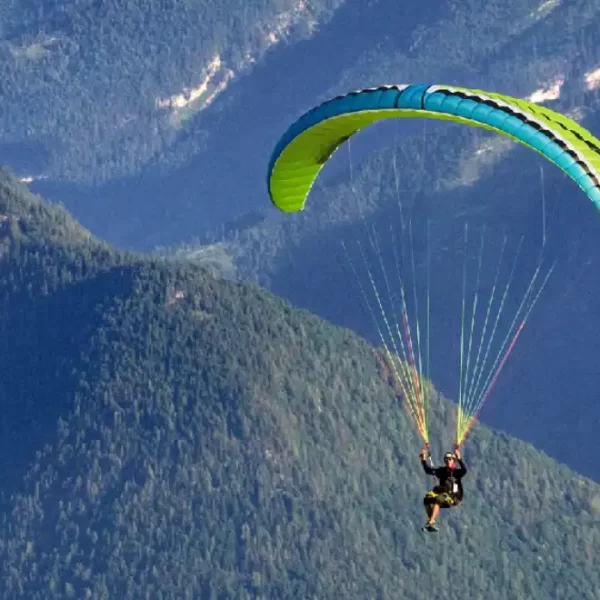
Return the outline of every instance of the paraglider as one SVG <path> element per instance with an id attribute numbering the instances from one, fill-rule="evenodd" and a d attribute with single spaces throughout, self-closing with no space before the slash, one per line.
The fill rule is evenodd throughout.
<path id="1" fill-rule="evenodd" d="M 495 132 L 536 151 L 568 175 L 600 210 L 600 141 L 587 130 L 565 115 L 531 102 L 501 94 L 462 87 L 420 84 L 388 85 L 355 91 L 329 100 L 308 111 L 289 127 L 275 146 L 268 168 L 268 189 L 272 203 L 285 214 L 303 210 L 312 187 L 321 170 L 339 147 L 361 130 L 379 121 L 396 118 L 425 118 L 446 120 Z M 396 395 L 404 403 L 427 450 L 420 453 L 425 472 L 439 478 L 440 482 L 425 498 L 428 531 L 436 530 L 435 521 L 440 508 L 459 505 L 462 499 L 462 486 L 460 481 L 467 472 L 459 450 L 477 419 L 483 404 L 489 395 L 552 271 L 538 281 L 539 264 L 487 377 L 478 363 L 487 361 L 490 345 L 483 351 L 478 350 L 474 368 L 470 363 L 471 339 L 465 351 L 465 302 L 463 298 L 460 350 L 460 383 L 454 456 L 447 455 L 447 465 L 434 469 L 430 463 L 427 418 L 428 391 L 419 354 L 420 330 L 417 321 L 415 346 L 408 317 L 404 288 L 401 288 L 401 316 L 396 323 L 390 323 L 384 312 L 380 294 L 376 288 L 371 272 L 367 271 L 377 304 L 383 315 L 384 325 L 377 326 L 384 350 L 374 353 Z M 496 329 L 499 313 L 494 324 L 490 311 L 498 280 L 494 281 L 483 328 L 482 341 L 489 323 L 493 338 Z M 509 283 L 499 305 L 502 311 Z M 387 334 L 393 341 L 390 348 L 384 339 Z M 467 374 L 463 376 L 463 357 Z"/>
<path id="2" fill-rule="evenodd" d="M 428 445 L 426 445 L 420 453 L 422 466 L 426 474 L 434 476 L 438 479 L 438 484 L 424 496 L 425 511 L 428 519 L 422 530 L 429 532 L 437 532 L 438 530 L 436 522 L 440 509 L 456 507 L 462 502 L 464 493 L 461 479 L 467 474 L 467 468 L 464 462 L 459 447 L 455 448 L 454 452 L 447 452 L 444 456 L 444 466 L 433 467 Z"/>

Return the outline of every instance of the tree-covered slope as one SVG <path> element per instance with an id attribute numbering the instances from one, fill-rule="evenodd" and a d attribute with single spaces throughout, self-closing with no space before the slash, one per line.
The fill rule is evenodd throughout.
<path id="1" fill-rule="evenodd" d="M 2 506 L 2 598 L 271 598 L 430 597 L 443 587 L 445 597 L 596 598 L 600 583 L 595 563 L 600 544 L 597 528 L 600 488 L 516 440 L 479 427 L 465 452 L 469 470 L 465 505 L 444 517 L 439 537 L 423 535 L 421 497 L 428 484 L 416 457 L 420 445 L 406 417 L 384 382 L 368 345 L 348 330 L 336 328 L 254 286 L 215 279 L 197 266 L 122 255 L 89 238 L 63 211 L 27 194 L 4 175 L 0 199 L 4 220 L 2 266 L 7 283 L 3 293 L 3 344 L 18 343 L 18 354 L 4 347 L 2 373 L 20 369 L 11 388 L 3 376 L 2 401 L 13 409 L 4 416 L 5 430 L 13 431 L 12 452 L 3 452 L 6 465 L 38 445 Z M 454 419 L 450 402 L 433 393 L 433 431 L 448 432 Z M 18 418 L 22 406 L 28 421 L 44 420 L 32 430 Z M 38 389 L 57 365 L 54 386 Z"/>

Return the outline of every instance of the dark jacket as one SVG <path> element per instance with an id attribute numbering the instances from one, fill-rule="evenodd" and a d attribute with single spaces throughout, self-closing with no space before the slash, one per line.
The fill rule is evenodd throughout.
<path id="1" fill-rule="evenodd" d="M 439 481 L 438 485 L 433 489 L 437 493 L 448 493 L 458 500 L 462 500 L 463 494 L 463 489 L 461 479 L 467 474 L 467 469 L 465 464 L 462 459 L 455 459 L 460 468 L 451 469 L 445 465 L 440 467 L 434 468 L 431 464 L 431 458 L 421 460 L 424 471 L 429 475 L 435 476 Z"/>

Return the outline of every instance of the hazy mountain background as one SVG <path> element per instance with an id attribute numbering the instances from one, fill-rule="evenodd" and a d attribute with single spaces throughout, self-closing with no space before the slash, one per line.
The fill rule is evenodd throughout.
<path id="1" fill-rule="evenodd" d="M 182 5 L 146 2 L 97 6 L 91 2 L 32 5 L 30 19 L 19 3 L 5 20 L 2 101 L 3 157 L 22 177 L 33 178 L 33 189 L 67 204 L 87 227 L 120 246 L 140 248 L 177 244 L 222 227 L 238 227 L 267 213 L 264 180 L 266 163 L 276 139 L 298 114 L 333 94 L 383 82 L 442 81 L 496 89 L 524 96 L 563 77 L 563 107 L 580 104 L 585 74 L 600 62 L 595 38 L 598 8 L 594 2 L 462 2 L 423 2 L 400 11 L 396 2 L 388 0 L 364 2 L 295 2 L 229 5 L 190 2 Z"/>
<path id="2" fill-rule="evenodd" d="M 149 1 L 132 2 L 3 3 L 0 9 L 0 159 L 25 185 L 65 208 L 92 233 L 82 228 L 61 208 L 39 201 L 2 172 L 2 446 L 5 470 L 2 535 L 4 598 L 91 597 L 383 597 L 422 597 L 438 590 L 442 573 L 449 596 L 597 598 L 598 465 L 594 440 L 600 418 L 597 385 L 600 214 L 571 181 L 534 153 L 494 136 L 445 123 L 389 123 L 366 132 L 337 154 L 324 171 L 304 213 L 282 216 L 269 203 L 265 178 L 269 155 L 280 134 L 304 111 L 334 94 L 382 83 L 437 82 L 490 89 L 543 102 L 600 133 L 600 7 L 593 1 L 428 1 L 406 8 L 388 0 L 312 2 L 169 3 Z M 351 260 L 358 261 L 357 244 L 375 232 L 389 256 L 391 225 L 406 244 L 403 217 L 413 222 L 418 275 L 432 265 L 433 383 L 439 390 L 432 427 L 441 452 L 450 441 L 453 410 L 443 397 L 456 398 L 463 232 L 469 224 L 468 266 L 476 264 L 480 235 L 485 239 L 484 279 L 490 277 L 504 235 L 512 256 L 524 236 L 514 290 L 525 288 L 541 254 L 557 267 L 482 415 L 483 422 L 509 435 L 478 428 L 467 446 L 472 496 L 459 514 L 449 516 L 445 543 L 424 547 L 419 530 L 423 485 L 415 455 L 419 443 L 384 383 L 366 341 L 378 342 L 339 242 L 351 242 Z M 515 437 L 550 455 L 546 458 Z"/>

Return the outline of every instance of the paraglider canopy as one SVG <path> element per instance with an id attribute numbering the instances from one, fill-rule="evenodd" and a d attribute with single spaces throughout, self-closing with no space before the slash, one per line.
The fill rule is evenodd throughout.
<path id="1" fill-rule="evenodd" d="M 296 121 L 280 139 L 272 155 L 268 170 L 268 188 L 273 203 L 283 212 L 295 212 L 303 209 L 309 192 L 321 169 L 334 152 L 348 139 L 362 129 L 380 120 L 392 118 L 422 117 L 448 120 L 495 131 L 537 151 L 571 177 L 600 209 L 600 141 L 573 120 L 547 108 L 522 100 L 499 94 L 466 88 L 437 85 L 412 84 L 385 86 L 361 90 L 331 99 L 306 113 Z"/>

